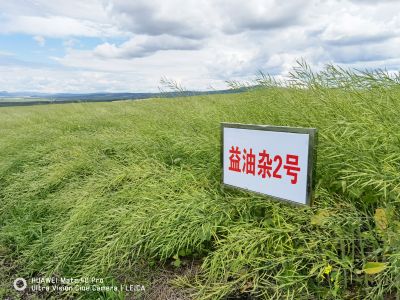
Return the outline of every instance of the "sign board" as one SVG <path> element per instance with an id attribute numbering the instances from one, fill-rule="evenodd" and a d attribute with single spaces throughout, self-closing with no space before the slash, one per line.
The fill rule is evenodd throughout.
<path id="1" fill-rule="evenodd" d="M 283 200 L 301 204 L 311 205 L 312 180 L 315 149 L 316 129 L 310 128 L 298 128 L 222 123 L 222 164 L 223 172 L 222 181 L 225 186 L 238 188 L 259 193 Z"/>

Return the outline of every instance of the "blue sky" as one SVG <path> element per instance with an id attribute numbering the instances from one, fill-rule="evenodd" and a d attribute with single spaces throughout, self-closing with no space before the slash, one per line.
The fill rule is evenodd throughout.
<path id="1" fill-rule="evenodd" d="M 336 0 L 299 0 L 289 1 L 267 0 L 205 0 L 201 2 L 193 0 L 146 1 L 142 0 L 90 0 L 82 1 L 17 0 L 0 2 L 0 90 L 50 92 L 97 92 L 101 91 L 120 92 L 125 91 L 134 92 L 157 91 L 160 78 L 164 76 L 176 80 L 189 89 L 226 88 L 226 80 L 246 80 L 253 77 L 259 70 L 283 79 L 295 64 L 296 59 L 305 58 L 314 69 L 319 69 L 329 62 L 352 68 L 385 68 L 392 72 L 398 72 L 400 65 L 400 1 Z"/>

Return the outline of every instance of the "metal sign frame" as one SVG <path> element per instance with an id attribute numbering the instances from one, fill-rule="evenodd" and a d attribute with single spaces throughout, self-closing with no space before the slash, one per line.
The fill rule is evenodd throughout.
<path id="1" fill-rule="evenodd" d="M 315 164 L 317 156 L 317 151 L 316 147 L 317 141 L 317 128 L 288 127 L 284 126 L 262 125 L 221 122 L 221 157 L 222 175 L 221 179 L 222 187 L 231 188 L 253 193 L 260 195 L 267 196 L 273 199 L 286 202 L 297 205 L 306 205 L 311 206 L 313 199 L 313 189 L 315 185 L 314 179 L 315 181 L 316 166 Z M 304 204 L 278 197 L 240 187 L 235 186 L 224 183 L 224 128 L 232 128 L 254 130 L 292 133 L 309 134 L 309 141 L 307 165 L 307 176 L 306 199 L 306 203 Z"/>

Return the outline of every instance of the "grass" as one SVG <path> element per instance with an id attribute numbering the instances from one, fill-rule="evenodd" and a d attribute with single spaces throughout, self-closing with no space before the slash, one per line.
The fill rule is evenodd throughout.
<path id="1" fill-rule="evenodd" d="M 290 82 L 277 82 L 262 74 L 256 80 L 258 86 L 240 94 L 214 95 L 113 103 L 87 103 L 26 107 L 0 108 L 0 298 L 10 297 L 41 298 L 43 294 L 19 294 L 12 289 L 12 280 L 18 276 L 90 277 L 103 278 L 107 284 L 142 284 L 151 289 L 151 278 L 163 268 L 172 269 L 188 268 L 191 261 L 199 265 L 198 270 L 187 275 L 183 272 L 172 280 L 173 285 L 196 299 L 224 299 L 237 296 L 261 299 L 395 299 L 400 292 L 400 224 L 398 211 L 400 199 L 400 91 L 398 78 L 381 71 L 359 73 L 330 66 L 320 73 L 314 73 L 302 62 L 293 72 Z M 220 122 L 233 122 L 319 128 L 315 195 L 313 207 L 298 207 L 280 203 L 253 194 L 220 188 Z M 49 298 L 120 299 L 132 297 L 132 293 L 120 292 L 49 293 Z M 232 87 L 248 87 L 252 84 L 231 82 Z M 370 269 L 370 263 L 378 263 L 379 269 Z"/>

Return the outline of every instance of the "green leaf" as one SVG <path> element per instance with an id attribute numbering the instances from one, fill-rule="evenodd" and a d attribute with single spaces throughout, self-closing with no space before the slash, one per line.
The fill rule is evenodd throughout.
<path id="1" fill-rule="evenodd" d="M 381 208 L 377 208 L 374 215 L 375 223 L 377 227 L 380 231 L 384 231 L 388 226 L 388 222 L 385 209 Z"/>
<path id="2" fill-rule="evenodd" d="M 342 191 L 345 192 L 347 188 L 347 182 L 344 180 L 341 181 Z"/>
<path id="3" fill-rule="evenodd" d="M 367 274 L 376 274 L 381 272 L 386 268 L 386 264 L 385 263 L 377 262 L 367 262 L 364 266 L 364 267 L 363 271 Z"/>
<path id="4" fill-rule="evenodd" d="M 326 210 L 321 210 L 316 214 L 311 217 L 311 224 L 313 225 L 317 225 L 319 226 L 323 225 L 323 224 L 330 215 L 330 212 Z"/>
<path id="5" fill-rule="evenodd" d="M 178 259 L 176 259 L 173 263 L 174 266 L 178 268 L 179 267 L 181 266 L 181 261 L 178 257 Z"/>
<path id="6" fill-rule="evenodd" d="M 363 190 L 358 188 L 352 188 L 350 191 L 350 193 L 353 197 L 358 198 L 360 198 L 363 192 Z"/>
<path id="7" fill-rule="evenodd" d="M 172 262 L 172 266 L 173 265 L 178 268 L 179 267 L 181 266 L 181 261 L 178 254 L 177 254 L 173 256 L 174 261 Z"/>

